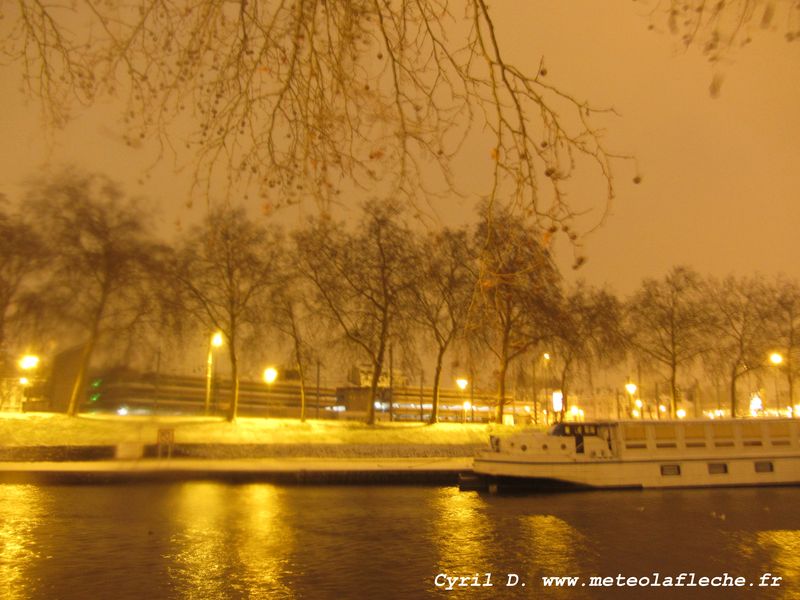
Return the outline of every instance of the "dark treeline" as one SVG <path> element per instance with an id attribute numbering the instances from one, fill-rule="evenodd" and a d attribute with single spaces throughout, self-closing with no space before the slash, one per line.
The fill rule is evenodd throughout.
<path id="1" fill-rule="evenodd" d="M 234 385 L 227 418 L 236 419 L 240 364 L 257 339 L 279 339 L 291 349 L 291 364 L 300 374 L 302 398 L 309 367 L 322 353 L 344 349 L 371 366 L 371 398 L 377 398 L 379 382 L 395 352 L 407 364 L 433 371 L 433 423 L 438 419 L 438 400 L 446 358 L 469 374 L 491 361 L 500 421 L 510 399 L 507 390 L 510 367 L 548 352 L 564 399 L 564 416 L 577 378 L 622 364 L 634 356 L 667 383 L 674 417 L 685 379 L 702 368 L 708 380 L 727 382 L 731 414 L 738 415 L 737 384 L 744 375 L 767 366 L 769 352 L 780 352 L 791 406 L 794 402 L 794 378 L 800 341 L 800 285 L 791 279 L 755 277 L 706 278 L 686 267 L 676 267 L 661 279 L 646 279 L 632 296 L 621 300 L 611 290 L 564 282 L 547 247 L 551 234 L 496 205 L 479 207 L 473 227 L 418 231 L 398 202 L 373 200 L 364 204 L 350 225 L 320 214 L 290 232 L 249 217 L 243 209 L 223 206 L 210 210 L 202 223 L 166 245 L 152 237 L 151 212 L 103 176 L 67 171 L 31 184 L 18 207 L 4 199 L 0 205 L 0 347 L 6 368 L 16 354 L 45 339 L 69 340 L 81 347 L 80 367 L 73 385 L 68 412 L 73 415 L 79 408 L 93 354 L 115 350 L 124 362 L 137 340 L 181 336 L 184 331 L 222 332 Z M 375 422 L 374 404 L 369 402 L 368 422 Z"/>

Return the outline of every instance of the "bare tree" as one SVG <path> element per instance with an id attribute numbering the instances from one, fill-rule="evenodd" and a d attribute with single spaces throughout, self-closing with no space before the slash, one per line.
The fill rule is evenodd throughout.
<path id="1" fill-rule="evenodd" d="M 570 385 L 576 369 L 581 366 L 589 370 L 594 363 L 608 367 L 624 356 L 625 344 L 622 328 L 622 306 L 616 296 L 606 290 L 589 288 L 582 284 L 577 284 L 565 297 L 554 325 L 550 345 L 554 351 L 550 357 L 560 365 L 560 384 L 563 400 L 561 416 L 562 420 L 568 408 Z"/>
<path id="2" fill-rule="evenodd" d="M 343 179 L 372 189 L 380 181 L 394 193 L 412 198 L 429 178 L 431 167 L 438 167 L 436 181 L 454 186 L 449 167 L 473 132 L 489 132 L 484 152 L 494 160 L 492 193 L 514 197 L 548 225 L 570 220 L 574 212 L 563 189 L 577 168 L 595 170 L 606 182 L 606 203 L 614 195 L 612 169 L 616 156 L 607 150 L 594 118 L 600 110 L 558 86 L 542 59 L 536 72 L 527 73 L 509 61 L 486 0 L 420 0 L 323 2 L 318 0 L 205 2 L 152 0 L 66 4 L 58 0 L 30 2 L 2 2 L 5 17 L 0 46 L 22 68 L 28 92 L 40 98 L 55 123 L 68 120 L 74 105 L 90 105 L 109 96 L 122 101 L 129 145 L 155 135 L 163 150 L 192 152 L 196 184 L 207 184 L 218 167 L 230 183 L 243 180 L 257 187 L 270 206 L 293 201 L 307 193 L 314 198 L 335 198 Z"/>
<path id="3" fill-rule="evenodd" d="M 291 342 L 293 364 L 297 368 L 300 381 L 301 411 L 300 416 L 301 423 L 306 420 L 306 384 L 307 366 L 318 354 L 312 341 L 319 337 L 313 331 L 319 320 L 313 312 L 309 297 L 311 293 L 306 279 L 294 268 L 298 261 L 296 254 L 286 252 L 283 257 L 279 270 L 280 274 L 272 295 L 271 308 L 267 316 L 268 323 L 274 327 Z"/>
<path id="4" fill-rule="evenodd" d="M 703 282 L 699 274 L 687 267 L 675 267 L 661 280 L 645 279 L 640 288 L 627 302 L 627 317 L 630 339 L 636 351 L 644 354 L 657 365 L 666 369 L 670 387 L 670 415 L 675 416 L 679 394 L 678 377 L 680 369 L 689 367 L 710 344 L 709 305 Z"/>
<path id="5" fill-rule="evenodd" d="M 5 200 L 0 194 L 0 371 L 6 358 L 9 329 L 25 318 L 25 309 L 38 294 L 37 283 L 41 283 L 40 276 L 47 261 L 47 248 L 34 227 L 24 219 L 21 214 L 7 210 Z"/>
<path id="6" fill-rule="evenodd" d="M 181 301 L 186 310 L 209 331 L 221 331 L 227 347 L 231 369 L 232 395 L 226 419 L 233 421 L 237 417 L 239 398 L 239 352 L 244 336 L 258 324 L 263 323 L 262 313 L 266 310 L 270 290 L 276 279 L 274 267 L 278 266 L 282 248 L 279 232 L 260 226 L 249 219 L 243 209 L 224 206 L 212 210 L 202 225 L 194 230 L 182 243 L 172 272 L 183 292 Z"/>
<path id="7" fill-rule="evenodd" d="M 462 333 L 474 292 L 477 276 L 474 249 L 471 245 L 467 230 L 444 229 L 437 232 L 432 232 L 420 242 L 416 249 L 414 264 L 417 274 L 409 288 L 409 316 L 420 328 L 426 337 L 432 338 L 436 345 L 436 354 L 434 370 L 432 404 L 430 423 L 436 423 L 438 419 L 440 383 L 444 356 L 457 336 Z"/>
<path id="8" fill-rule="evenodd" d="M 539 229 L 514 215 L 509 211 L 496 207 L 491 211 L 484 207 L 476 231 L 474 243 L 480 248 L 478 290 L 470 317 L 471 334 L 477 336 L 498 361 L 497 385 L 498 395 L 497 418 L 502 421 L 506 397 L 506 374 L 510 363 L 550 336 L 560 298 L 560 276 L 548 252 L 540 243 L 543 236 Z"/>
<path id="9" fill-rule="evenodd" d="M 764 367 L 771 342 L 774 338 L 769 329 L 769 304 L 764 300 L 769 297 L 763 281 L 755 277 L 738 279 L 733 277 L 729 277 L 721 281 L 711 280 L 708 288 L 714 316 L 712 323 L 715 344 L 709 352 L 709 359 L 723 366 L 728 374 L 731 417 L 738 417 L 737 382 L 744 375 Z"/>
<path id="10" fill-rule="evenodd" d="M 149 310 L 149 263 L 155 247 L 149 236 L 148 218 L 141 204 L 127 197 L 117 185 L 103 176 L 65 171 L 55 176 L 31 184 L 25 202 L 37 216 L 36 226 L 42 239 L 47 240 L 51 256 L 48 268 L 47 305 L 63 321 L 79 324 L 81 334 L 87 335 L 67 410 L 69 415 L 77 413 L 90 361 L 102 334 L 129 335 Z"/>
<path id="11" fill-rule="evenodd" d="M 775 289 L 773 311 L 769 312 L 770 319 L 774 321 L 774 325 L 777 335 L 777 346 L 780 350 L 784 361 L 779 367 L 785 375 L 788 384 L 789 398 L 788 404 L 793 407 L 795 403 L 794 383 L 800 363 L 800 286 L 796 280 L 778 277 L 774 285 Z"/>
<path id="12" fill-rule="evenodd" d="M 401 317 L 401 302 L 403 294 L 410 284 L 410 241 L 412 234 L 402 222 L 402 211 L 398 203 L 390 201 L 372 201 L 364 205 L 361 219 L 352 233 L 324 217 L 316 219 L 305 229 L 295 234 L 299 258 L 299 267 L 314 289 L 315 304 L 320 315 L 342 334 L 346 343 L 356 348 L 369 359 L 372 369 L 369 400 L 367 410 L 367 423 L 375 423 L 375 402 L 380 378 L 384 370 L 389 341 Z"/>

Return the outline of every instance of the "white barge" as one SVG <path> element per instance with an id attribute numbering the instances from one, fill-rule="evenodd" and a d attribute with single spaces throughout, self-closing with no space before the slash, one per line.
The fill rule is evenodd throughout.
<path id="1" fill-rule="evenodd" d="M 787 485 L 800 484 L 800 419 L 754 419 L 593 422 L 567 422 L 555 424 L 548 432 L 528 430 L 501 438 L 492 435 L 489 449 L 480 452 L 474 459 L 473 472 L 492 489 L 515 487 L 538 489 L 647 488 Z"/>

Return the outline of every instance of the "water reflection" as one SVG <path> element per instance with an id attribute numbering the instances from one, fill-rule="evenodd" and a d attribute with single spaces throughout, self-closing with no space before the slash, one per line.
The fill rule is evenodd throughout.
<path id="1" fill-rule="evenodd" d="M 172 566 L 169 571 L 174 588 L 182 598 L 195 599 L 233 597 L 262 598 L 294 598 L 292 591 L 281 581 L 291 555 L 293 538 L 282 513 L 281 492 L 273 486 L 259 485 L 233 487 L 210 483 L 191 483 L 179 487 L 175 517 L 178 527 L 171 539 L 172 552 L 164 557 Z"/>
<path id="2" fill-rule="evenodd" d="M 800 530 L 778 530 L 776 531 L 763 531 L 756 534 L 756 541 L 758 545 L 769 553 L 769 562 L 765 567 L 765 572 L 771 572 L 782 577 L 782 586 L 783 590 L 792 589 L 794 595 L 800 583 Z"/>
<path id="3" fill-rule="evenodd" d="M 560 518 L 550 515 L 534 515 L 522 519 L 521 525 L 529 537 L 532 561 L 535 568 L 545 574 L 568 574 L 580 571 L 578 556 L 579 551 L 587 549 L 587 542 L 583 535 Z"/>
<path id="4" fill-rule="evenodd" d="M 0 485 L 0 587 L 4 599 L 15 600 L 29 597 L 30 578 L 26 576 L 34 562 L 42 558 L 37 548 L 37 532 L 43 521 L 43 515 L 46 513 L 41 489 L 32 485 Z"/>
<path id="5" fill-rule="evenodd" d="M 428 508 L 430 513 L 437 516 L 434 527 L 428 531 L 427 535 L 437 551 L 437 564 L 435 573 L 446 573 L 462 575 L 470 575 L 484 572 L 489 568 L 488 561 L 492 556 L 490 548 L 493 536 L 494 528 L 486 513 L 486 504 L 481 496 L 471 493 L 460 493 L 456 488 L 440 488 L 432 495 Z"/>
<path id="6" fill-rule="evenodd" d="M 381 487 L 277 487 L 263 484 L 179 483 L 169 484 L 101 486 L 0 486 L 0 598 L 35 600 L 105 598 L 138 600 L 146 598 L 222 600 L 244 598 L 339 600 L 350 598 L 520 598 L 563 599 L 728 597 L 721 593 L 683 594 L 691 590 L 624 588 L 546 588 L 541 577 L 675 574 L 687 571 L 709 576 L 725 572 L 757 582 L 746 590 L 748 598 L 795 599 L 800 588 L 800 517 L 787 509 L 800 503 L 800 489 L 747 491 L 609 493 L 516 497 L 482 496 L 449 488 Z M 492 572 L 493 588 L 444 591 L 433 583 L 438 572 L 465 578 Z M 757 588 L 758 578 L 767 571 L 784 578 L 781 588 Z M 508 573 L 516 573 L 528 587 L 505 587 Z"/>

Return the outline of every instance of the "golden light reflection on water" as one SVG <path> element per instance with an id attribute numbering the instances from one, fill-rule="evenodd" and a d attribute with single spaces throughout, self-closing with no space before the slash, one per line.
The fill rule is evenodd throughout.
<path id="1" fill-rule="evenodd" d="M 800 580 L 800 530 L 770 530 L 758 532 L 756 536 L 756 543 L 762 548 L 768 551 L 770 555 L 769 571 L 783 578 L 784 590 L 788 584 L 796 588 Z"/>
<path id="2" fill-rule="evenodd" d="M 36 549 L 36 531 L 43 522 L 45 511 L 39 487 L 30 485 L 1 485 L 0 490 L 0 593 L 4 599 L 13 600 L 29 597 L 26 587 L 26 572 L 40 557 Z"/>
<path id="3" fill-rule="evenodd" d="M 185 598 L 221 598 L 240 594 L 249 598 L 294 598 L 292 591 L 282 580 L 291 557 L 293 546 L 293 536 L 283 517 L 282 492 L 274 486 L 260 484 L 238 487 L 233 487 L 210 483 L 194 483 L 181 486 L 178 499 L 178 513 L 175 518 L 181 530 L 170 540 L 176 551 L 169 557 L 175 566 L 169 570 L 175 588 Z"/>
<path id="4" fill-rule="evenodd" d="M 537 567 L 544 572 L 561 573 L 574 573 L 579 571 L 579 549 L 586 548 L 586 541 L 583 535 L 565 521 L 552 515 L 535 515 L 522 518 L 521 527 L 528 534 L 530 541 L 531 555 Z"/>
<path id="5" fill-rule="evenodd" d="M 431 528 L 430 539 L 437 549 L 439 559 L 438 572 L 446 572 L 463 574 L 467 571 L 480 571 L 486 568 L 486 562 L 489 555 L 487 546 L 491 538 L 493 528 L 485 513 L 485 502 L 478 494 L 462 493 L 456 488 L 441 488 L 434 494 L 430 504 L 430 513 L 438 516 L 435 527 Z"/>

